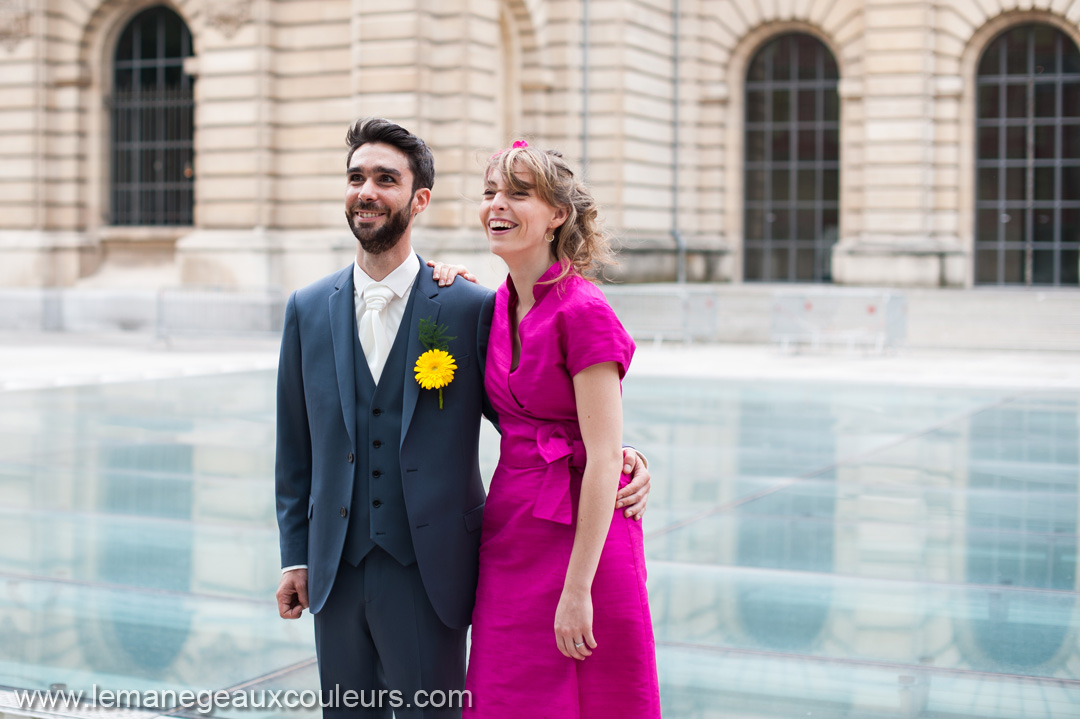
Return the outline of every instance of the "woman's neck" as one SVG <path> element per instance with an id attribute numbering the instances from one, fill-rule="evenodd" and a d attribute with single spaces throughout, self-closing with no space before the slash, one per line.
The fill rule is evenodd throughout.
<path id="1" fill-rule="evenodd" d="M 549 253 L 542 257 L 526 259 L 522 258 L 515 258 L 507 262 L 511 278 L 518 296 L 519 307 L 524 315 L 535 302 L 533 289 L 540 278 L 557 260 Z"/>

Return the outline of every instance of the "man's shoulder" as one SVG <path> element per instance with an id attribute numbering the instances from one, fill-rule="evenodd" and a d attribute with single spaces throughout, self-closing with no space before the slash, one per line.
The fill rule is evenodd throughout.
<path id="1" fill-rule="evenodd" d="M 479 308 L 494 295 L 494 291 L 486 287 L 457 278 L 451 285 L 439 289 L 439 299 L 446 302 Z"/>

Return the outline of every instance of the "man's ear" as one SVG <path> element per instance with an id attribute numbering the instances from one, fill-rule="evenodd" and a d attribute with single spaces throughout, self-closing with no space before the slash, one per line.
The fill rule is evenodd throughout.
<path id="1" fill-rule="evenodd" d="M 416 215 L 424 211 L 430 202 L 431 192 L 429 188 L 421 188 L 414 193 L 413 200 L 413 210 L 412 214 Z"/>

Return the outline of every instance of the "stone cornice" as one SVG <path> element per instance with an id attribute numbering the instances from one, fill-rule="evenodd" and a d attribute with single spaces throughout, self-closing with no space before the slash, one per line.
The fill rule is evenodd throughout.
<path id="1" fill-rule="evenodd" d="M 240 28 L 251 19 L 251 10 L 252 0 L 206 0 L 205 7 L 207 25 L 215 28 L 227 38 L 232 38 Z"/>
<path id="2" fill-rule="evenodd" d="M 22 41 L 30 36 L 30 25 L 31 15 L 30 4 L 28 0 L 0 0 L 0 44 L 4 45 L 9 52 L 13 52 Z"/>

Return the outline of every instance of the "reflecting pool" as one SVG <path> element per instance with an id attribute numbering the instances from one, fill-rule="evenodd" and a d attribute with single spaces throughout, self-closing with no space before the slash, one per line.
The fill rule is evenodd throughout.
<path id="1" fill-rule="evenodd" d="M 646 451 L 655 481 L 644 526 L 665 717 L 1080 717 L 1080 614 L 1076 572 L 1080 507 L 1080 393 L 631 378 L 625 384 L 626 441 Z M 274 376 L 257 373 L 0 393 L 0 686 L 21 689 L 208 690 L 316 688 L 311 621 L 280 621 L 272 598 L 279 576 L 273 492 Z M 486 428 L 482 456 L 488 477 L 497 457 L 497 435 Z M 215 710 L 216 716 L 291 716 L 296 710 Z"/>

